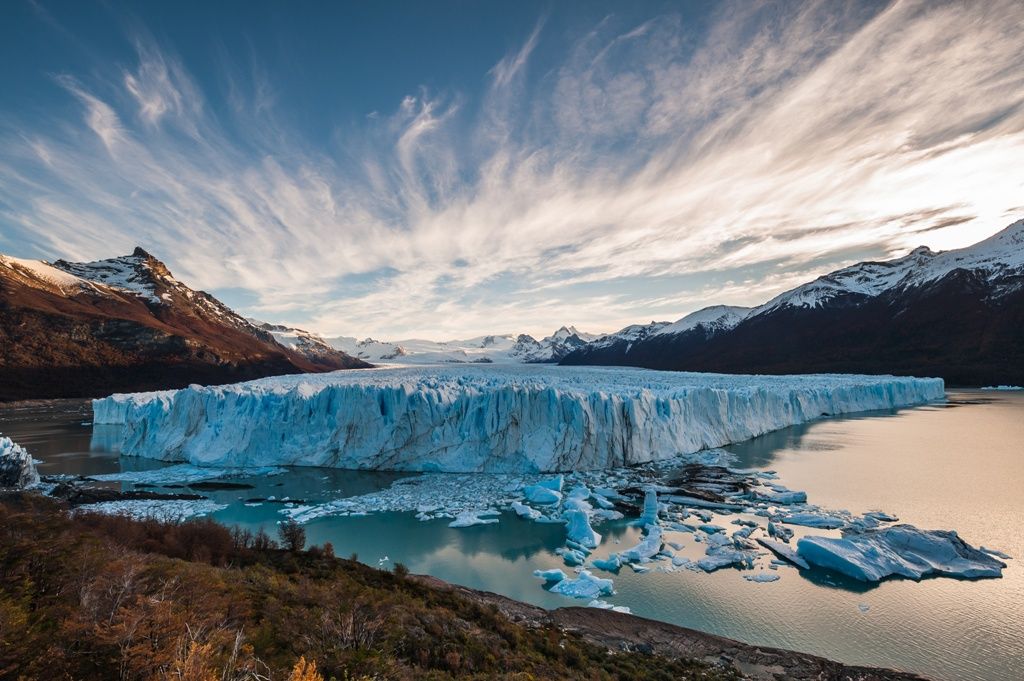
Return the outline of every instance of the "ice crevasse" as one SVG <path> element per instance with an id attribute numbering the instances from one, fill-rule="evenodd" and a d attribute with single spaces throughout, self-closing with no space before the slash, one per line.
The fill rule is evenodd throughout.
<path id="1" fill-rule="evenodd" d="M 646 462 L 724 445 L 826 415 L 909 406 L 943 398 L 942 379 L 844 375 L 754 376 L 687 373 L 615 368 L 530 366 L 518 367 L 458 366 L 355 370 L 316 375 L 290 375 L 224 386 L 193 386 L 181 390 L 115 395 L 94 401 L 94 423 L 115 425 L 113 439 L 123 454 L 218 466 L 302 465 L 360 469 L 469 472 L 536 472 L 599 469 Z"/>

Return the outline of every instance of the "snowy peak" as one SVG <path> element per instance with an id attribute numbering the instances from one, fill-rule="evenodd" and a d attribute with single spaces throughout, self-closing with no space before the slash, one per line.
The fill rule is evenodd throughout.
<path id="1" fill-rule="evenodd" d="M 596 348 L 602 348 L 609 347 L 618 343 L 623 342 L 630 344 L 643 340 L 671 324 L 662 320 L 661 322 L 653 321 L 648 324 L 636 325 L 630 325 L 613 333 L 601 336 L 593 340 L 589 345 Z"/>
<path id="2" fill-rule="evenodd" d="M 880 262 L 863 262 L 835 271 L 780 295 L 754 310 L 750 316 L 759 315 L 785 307 L 802 308 L 813 308 L 829 304 L 840 299 L 855 305 L 861 300 L 938 281 L 957 269 L 975 272 L 991 285 L 993 297 L 999 297 L 1021 288 L 1024 275 L 1024 220 L 1019 220 L 987 239 L 966 248 L 936 252 L 925 246 L 920 246 L 901 258 Z"/>
<path id="3" fill-rule="evenodd" d="M 419 339 L 407 339 L 384 341 L 369 338 L 362 340 L 346 336 L 327 338 L 326 342 L 333 347 L 370 362 L 410 364 L 479 363 L 545 363 L 556 362 L 571 352 L 586 345 L 595 335 L 582 332 L 572 326 L 563 326 L 550 335 L 539 340 L 528 334 L 494 334 L 465 339 L 445 341 L 435 341 Z"/>
<path id="4" fill-rule="evenodd" d="M 708 335 L 732 329 L 750 314 L 752 308 L 721 305 L 715 305 L 698 310 L 671 324 L 664 326 L 656 331 L 651 335 L 674 335 L 684 333 L 702 326 Z"/>

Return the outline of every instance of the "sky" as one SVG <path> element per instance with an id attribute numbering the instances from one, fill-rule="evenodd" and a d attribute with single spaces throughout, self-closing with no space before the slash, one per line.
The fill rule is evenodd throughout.
<path id="1" fill-rule="evenodd" d="M 7 0 L 0 10 L 0 252 L 28 258 L 90 260 L 126 254 L 139 244 L 166 263 L 181 281 L 211 292 L 249 317 L 301 326 L 329 336 L 453 339 L 492 333 L 549 334 L 563 324 L 605 333 L 632 323 L 675 319 L 709 304 L 753 305 L 842 265 L 897 256 L 923 244 L 936 250 L 968 246 L 1024 216 L 1024 5 L 1017 0 L 977 2 L 467 2 L 116 2 Z"/>

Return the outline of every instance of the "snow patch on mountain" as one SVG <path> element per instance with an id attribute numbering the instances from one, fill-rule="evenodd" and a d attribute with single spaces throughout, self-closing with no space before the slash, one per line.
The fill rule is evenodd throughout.
<path id="1" fill-rule="evenodd" d="M 750 314 L 752 308 L 744 307 L 720 305 L 714 305 L 696 311 L 671 324 L 661 327 L 650 335 L 674 335 L 687 332 L 701 326 L 710 334 L 732 329 Z"/>
<path id="2" fill-rule="evenodd" d="M 598 336 L 582 332 L 571 326 L 563 326 L 552 334 L 538 340 L 527 334 L 499 334 L 480 336 L 464 340 L 438 341 L 419 339 L 408 339 L 393 341 L 382 341 L 370 338 L 359 340 L 353 337 L 334 337 L 325 339 L 329 345 L 348 354 L 373 363 L 394 364 L 499 363 L 549 363 L 557 361 L 574 350 L 584 346 Z"/>
<path id="3" fill-rule="evenodd" d="M 1024 220 L 1019 220 L 987 239 L 966 248 L 940 252 L 934 252 L 924 246 L 915 249 L 906 256 L 885 262 L 863 262 L 833 272 L 779 295 L 751 312 L 749 316 L 761 315 L 784 307 L 816 307 L 824 305 L 841 296 L 875 297 L 893 289 L 908 289 L 936 281 L 959 269 L 979 272 L 991 283 L 995 285 L 995 297 L 1001 296 L 1024 287 Z"/>

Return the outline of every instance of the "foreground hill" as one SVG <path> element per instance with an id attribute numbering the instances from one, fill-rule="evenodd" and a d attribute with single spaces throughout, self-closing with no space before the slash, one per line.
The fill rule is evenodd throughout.
<path id="1" fill-rule="evenodd" d="M 292 550 L 278 549 L 268 536 L 225 527 L 208 520 L 173 524 L 83 513 L 73 514 L 50 499 L 27 493 L 0 493 L 0 679 L 218 679 L 236 681 L 322 681 L 326 679 L 706 679 L 910 680 L 917 676 L 885 670 L 846 666 L 811 655 L 749 645 L 692 630 L 593 608 L 567 608 L 547 611 L 499 596 L 410 575 L 398 564 L 392 573 L 334 557 L 329 547 L 301 550 L 304 538 L 282 531 Z"/>
<path id="2" fill-rule="evenodd" d="M 863 262 L 829 274 L 787 292 L 756 308 L 717 306 L 700 310 L 674 324 L 654 323 L 598 339 L 563 358 L 562 364 L 628 365 L 659 369 L 768 374 L 823 372 L 879 373 L 941 377 L 953 385 L 1024 384 L 1024 219 L 972 247 L 937 253 L 922 247 L 901 258 L 884 262 Z"/>
<path id="3" fill-rule="evenodd" d="M 132 255 L 87 263 L 57 261 L 53 264 L 0 255 L 0 400 L 34 398 L 97 396 L 116 392 L 181 387 L 194 383 L 225 383 L 278 374 L 322 371 L 367 366 L 364 362 L 332 349 L 317 356 L 299 353 L 278 343 L 270 333 L 251 324 L 209 294 L 192 289 L 175 279 L 163 263 L 139 248 Z"/>

